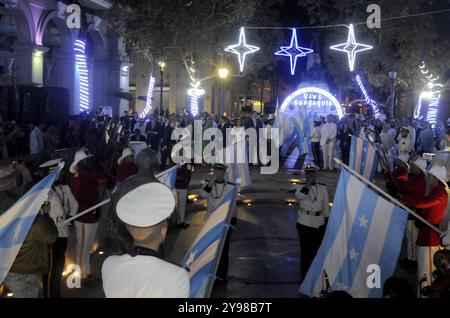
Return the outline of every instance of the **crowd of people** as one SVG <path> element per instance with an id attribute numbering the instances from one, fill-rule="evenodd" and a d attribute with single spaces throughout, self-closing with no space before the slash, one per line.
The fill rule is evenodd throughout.
<path id="1" fill-rule="evenodd" d="M 131 255 L 152 256 L 162 259 L 164 255 L 163 243 L 167 233 L 167 218 L 173 218 L 175 226 L 182 230 L 190 227 L 186 222 L 186 202 L 193 169 L 192 163 L 178 167 L 173 198 L 157 186 L 156 173 L 175 165 L 171 159 L 172 148 L 177 141 L 171 138 L 175 128 L 192 128 L 194 119 L 202 120 L 202 130 L 214 127 L 224 131 L 233 127 L 256 128 L 272 128 L 275 117 L 254 112 L 240 116 L 220 116 L 204 113 L 194 118 L 184 111 L 176 114 L 159 115 L 155 113 L 143 119 L 136 113 L 124 112 L 121 117 L 111 118 L 101 113 L 73 117 L 68 125 L 21 125 L 8 121 L 0 114 L 0 158 L 3 163 L 0 167 L 0 215 L 6 211 L 29 189 L 43 178 L 63 160 L 67 164 L 52 188 L 20 250 L 5 281 L 6 286 L 18 297 L 60 297 L 61 275 L 64 269 L 68 238 L 71 232 L 76 233 L 76 263 L 81 267 L 82 286 L 92 286 L 98 282 L 91 269 L 91 252 L 100 227 L 104 225 L 111 239 L 119 241 L 117 250 Z M 299 187 L 296 193 L 300 206 L 297 228 L 300 237 L 302 261 L 301 273 L 304 277 L 324 234 L 328 213 L 328 195 L 326 187 L 316 184 L 315 177 L 320 169 L 331 170 L 335 168 L 333 157 L 339 157 L 348 165 L 352 135 L 380 144 L 388 165 L 380 168 L 388 177 L 388 187 L 393 194 L 432 224 L 437 225 L 442 222 L 447 206 L 447 161 L 443 159 L 439 168 L 430 165 L 434 158 L 424 164 L 419 160 L 424 155 L 448 150 L 450 146 L 450 134 L 442 121 L 432 128 L 426 121 L 388 119 L 382 114 L 378 117 L 349 114 L 339 121 L 332 115 L 314 122 L 309 136 L 315 165 L 305 167 L 306 185 Z M 432 286 L 432 267 L 425 264 L 441 246 L 440 238 L 435 233 L 412 218 L 408 228 L 408 255 L 405 267 L 419 260 L 419 276 L 425 272 L 428 284 Z M 208 214 L 232 186 L 224 177 L 227 166 L 214 165 L 214 176 L 203 185 L 202 194 L 208 201 Z M 103 270 L 104 289 L 107 296 L 140 296 L 144 294 L 116 294 L 122 280 L 109 280 L 109 276 L 120 277 L 124 273 L 116 269 L 131 260 L 124 258 L 109 259 Z M 160 214 L 150 219 L 133 215 L 130 210 L 143 208 L 135 199 L 146 197 L 140 192 L 133 192 L 146 185 L 164 194 L 168 200 L 150 200 L 149 205 Z M 175 267 L 170 272 L 181 281 L 176 290 L 166 287 L 149 291 L 153 295 L 187 297 L 186 276 Z M 228 248 L 230 240 L 228 235 L 217 275 L 225 281 L 228 268 Z M 64 221 L 110 197 L 112 203 L 80 217 L 68 224 Z M 318 210 L 312 215 L 303 215 L 301 209 L 309 211 Z M 162 263 L 152 265 L 156 268 L 168 266 Z M 236 213 L 231 222 L 237 222 Z"/>

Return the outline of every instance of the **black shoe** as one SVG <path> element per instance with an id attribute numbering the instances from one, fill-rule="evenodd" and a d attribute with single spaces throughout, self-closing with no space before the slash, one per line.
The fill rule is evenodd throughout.
<path id="1" fill-rule="evenodd" d="M 100 280 L 91 275 L 88 275 L 87 277 L 81 280 L 81 283 L 82 287 L 87 288 L 91 288 L 95 287 L 99 284 Z"/>
<path id="2" fill-rule="evenodd" d="M 189 228 L 190 225 L 184 222 L 183 223 L 177 224 L 177 228 L 181 229 L 185 229 Z"/>

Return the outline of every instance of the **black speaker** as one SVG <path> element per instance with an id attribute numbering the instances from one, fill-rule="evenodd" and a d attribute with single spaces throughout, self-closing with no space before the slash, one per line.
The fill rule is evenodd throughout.
<path id="1" fill-rule="evenodd" d="M 29 86 L 19 86 L 19 108 L 20 112 L 18 121 L 25 124 L 40 124 L 43 120 L 43 89 L 39 87 Z"/>
<path id="2" fill-rule="evenodd" d="M 63 124 L 69 122 L 70 102 L 69 90 L 65 88 L 55 87 L 43 87 L 43 119 L 45 123 L 52 124 Z"/>

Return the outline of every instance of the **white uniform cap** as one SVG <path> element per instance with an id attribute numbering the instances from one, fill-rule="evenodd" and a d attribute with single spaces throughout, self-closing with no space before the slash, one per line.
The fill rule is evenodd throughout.
<path id="1" fill-rule="evenodd" d="M 129 146 L 132 150 L 134 152 L 135 158 L 137 157 L 140 152 L 150 147 L 148 145 L 146 142 L 129 142 Z"/>
<path id="2" fill-rule="evenodd" d="M 54 159 L 46 162 L 40 165 L 39 168 L 46 168 L 53 167 L 58 165 L 64 160 L 61 158 L 57 158 L 59 159 Z"/>
<path id="3" fill-rule="evenodd" d="M 447 187 L 447 182 L 445 181 L 446 179 L 447 172 L 445 167 L 438 165 L 434 165 L 429 169 L 428 173 L 436 178 L 440 181 Z"/>
<path id="4" fill-rule="evenodd" d="M 410 162 L 413 164 L 418 167 L 425 173 L 426 173 L 426 170 L 428 165 L 426 161 L 422 158 L 417 158 L 414 162 Z"/>
<path id="5" fill-rule="evenodd" d="M 75 174 L 77 173 L 77 167 L 78 163 L 85 159 L 92 157 L 92 156 L 86 148 L 83 148 L 76 152 L 74 160 L 70 167 L 70 173 Z"/>
<path id="6" fill-rule="evenodd" d="M 133 153 L 131 149 L 129 148 L 124 148 L 122 152 L 122 154 L 120 158 L 118 160 L 118 165 L 121 165 L 122 162 L 126 157 L 134 155 L 133 154 Z"/>
<path id="7" fill-rule="evenodd" d="M 402 153 L 398 155 L 397 159 L 405 164 L 408 168 L 409 170 L 409 165 L 408 163 L 409 159 L 409 155 L 406 153 Z"/>
<path id="8" fill-rule="evenodd" d="M 171 190 L 166 186 L 160 183 L 149 183 L 139 187 L 128 193 L 118 201 L 116 209 L 119 219 L 127 224 L 138 227 L 149 227 L 157 224 L 167 219 L 173 211 L 175 207 L 175 199 Z"/>

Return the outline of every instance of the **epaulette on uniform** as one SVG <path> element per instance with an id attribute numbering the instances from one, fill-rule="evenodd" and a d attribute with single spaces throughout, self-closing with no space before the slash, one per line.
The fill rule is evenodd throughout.
<path id="1" fill-rule="evenodd" d="M 236 185 L 236 183 L 228 182 L 226 183 L 234 186 Z"/>

